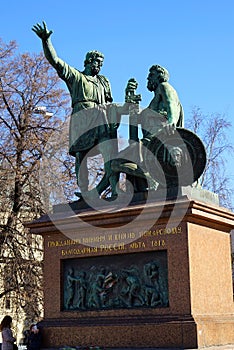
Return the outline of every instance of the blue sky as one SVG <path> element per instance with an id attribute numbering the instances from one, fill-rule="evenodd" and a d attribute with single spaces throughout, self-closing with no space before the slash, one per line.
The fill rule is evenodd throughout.
<path id="1" fill-rule="evenodd" d="M 185 111 L 185 119 L 190 115 L 193 106 L 199 106 L 204 113 L 225 113 L 229 119 L 233 120 L 234 110 L 234 0 L 219 1 L 215 0 L 133 0 L 126 1 L 92 0 L 87 1 L 75 0 L 60 1 L 52 0 L 25 0 L 17 1 L 10 0 L 1 2 L 0 25 L 0 36 L 4 42 L 16 39 L 20 52 L 41 52 L 41 42 L 30 29 L 36 23 L 45 20 L 49 28 L 53 30 L 52 40 L 59 56 L 78 69 L 83 69 L 83 63 L 86 52 L 93 49 L 101 50 L 106 55 L 102 73 L 110 79 L 115 102 L 122 102 L 124 98 L 124 89 L 129 78 L 135 77 L 139 84 L 137 92 L 142 94 L 142 106 L 147 106 L 153 95 L 146 89 L 146 79 L 149 67 L 154 64 L 160 64 L 168 69 L 170 73 L 170 82 L 176 88 Z M 230 165 L 230 173 L 234 175 L 234 167 L 232 159 Z M 234 125 L 230 136 L 234 136 Z"/>

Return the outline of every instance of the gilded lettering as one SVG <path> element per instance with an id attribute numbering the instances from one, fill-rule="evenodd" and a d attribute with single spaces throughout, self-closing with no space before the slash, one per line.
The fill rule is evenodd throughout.
<path id="1" fill-rule="evenodd" d="M 123 240 L 127 238 L 127 234 L 125 233 L 117 233 L 119 234 L 115 234 L 114 237 L 115 240 Z"/>
<path id="2" fill-rule="evenodd" d="M 101 252 L 106 251 L 110 251 L 108 252 L 122 250 L 124 249 L 124 243 L 120 242 L 122 243 L 118 243 L 101 245 L 100 245 L 99 249 L 100 247 Z"/>
<path id="3" fill-rule="evenodd" d="M 152 234 L 152 232 L 147 230 L 148 231 L 144 231 L 142 235 L 143 236 L 151 236 Z"/>
<path id="4" fill-rule="evenodd" d="M 144 242 L 140 241 L 138 242 L 134 242 L 130 244 L 130 248 L 133 249 L 145 248 L 146 246 Z"/>
<path id="5" fill-rule="evenodd" d="M 154 240 L 156 241 L 151 241 L 152 248 L 153 247 L 162 247 L 166 246 L 166 244 L 165 240 Z"/>
<path id="6" fill-rule="evenodd" d="M 76 240 L 60 240 L 52 241 L 48 241 L 48 246 L 49 248 L 56 247 L 60 247 L 74 245 L 80 243 L 80 240 L 78 239 Z"/>
<path id="7" fill-rule="evenodd" d="M 103 236 L 87 237 L 83 237 L 82 242 L 83 244 L 98 243 L 105 241 L 106 237 L 105 239 L 105 235 L 101 235 Z"/>

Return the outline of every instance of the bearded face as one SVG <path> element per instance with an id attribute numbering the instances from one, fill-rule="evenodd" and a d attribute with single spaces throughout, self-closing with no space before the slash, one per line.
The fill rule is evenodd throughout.
<path id="1" fill-rule="evenodd" d="M 103 64 L 103 59 L 104 58 L 98 57 L 96 58 L 90 63 L 91 67 L 91 75 L 94 76 L 98 74 L 99 74 L 100 71 Z"/>
<path id="2" fill-rule="evenodd" d="M 174 147 L 170 150 L 169 154 L 170 152 L 170 165 L 176 167 L 181 167 L 182 165 L 182 150 L 178 147 Z"/>
<path id="3" fill-rule="evenodd" d="M 147 86 L 148 90 L 152 92 L 153 91 L 155 91 L 157 87 L 159 82 L 158 79 L 158 75 L 156 71 L 151 71 L 148 76 L 147 79 L 148 81 Z"/>

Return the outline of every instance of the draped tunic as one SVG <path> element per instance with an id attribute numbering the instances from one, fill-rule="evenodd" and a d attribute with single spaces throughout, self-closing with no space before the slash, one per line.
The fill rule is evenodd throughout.
<path id="1" fill-rule="evenodd" d="M 113 124 L 111 127 L 107 116 L 106 102 L 112 102 L 111 89 L 109 81 L 106 77 L 102 75 L 90 76 L 69 65 L 64 61 L 58 57 L 54 49 L 50 40 L 43 41 L 43 47 L 46 58 L 56 70 L 59 76 L 66 84 L 71 96 L 72 113 L 70 122 L 69 135 L 69 153 L 75 157 L 76 152 L 90 149 L 102 139 L 112 137 L 111 133 L 113 133 Z"/>

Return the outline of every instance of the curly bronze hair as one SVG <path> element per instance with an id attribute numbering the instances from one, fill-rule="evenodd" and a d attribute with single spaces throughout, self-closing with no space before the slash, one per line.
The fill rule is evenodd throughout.
<path id="1" fill-rule="evenodd" d="M 94 61 L 97 57 L 99 57 L 103 59 L 104 59 L 104 55 L 100 52 L 96 50 L 91 50 L 93 51 L 89 51 L 86 55 L 84 63 L 84 67 L 85 66 L 90 63 Z"/>
<path id="2" fill-rule="evenodd" d="M 155 71 L 157 72 L 158 78 L 160 82 L 165 82 L 169 80 L 169 73 L 166 68 L 163 67 L 159 65 L 153 65 L 149 70 L 150 72 Z"/>

